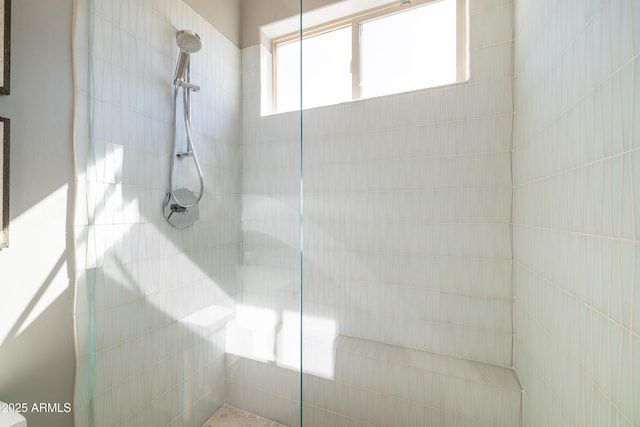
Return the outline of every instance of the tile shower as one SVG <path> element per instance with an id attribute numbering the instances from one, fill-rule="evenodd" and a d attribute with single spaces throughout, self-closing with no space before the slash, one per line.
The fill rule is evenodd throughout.
<path id="1" fill-rule="evenodd" d="M 96 426 L 201 425 L 225 399 L 224 330 L 198 321 L 199 311 L 213 308 L 223 315 L 239 291 L 235 268 L 240 262 L 240 170 L 241 163 L 240 50 L 181 1 L 78 1 L 75 47 L 77 81 L 75 134 L 78 187 L 76 223 L 77 245 L 77 294 L 76 313 L 78 364 L 74 405 L 77 426 L 86 425 L 92 405 Z M 192 64 L 191 77 L 203 89 L 192 97 L 193 132 L 205 178 L 205 192 L 199 220 L 191 229 L 175 230 L 165 221 L 161 208 L 166 193 L 172 118 L 171 80 L 176 56 L 175 28 L 191 28 L 201 36 L 204 47 Z M 88 50 L 87 16 L 93 19 L 93 89 L 87 77 Z M 87 112 L 89 89 L 92 94 L 94 112 L 93 139 L 95 161 L 87 151 L 90 139 Z M 94 312 L 95 342 L 88 341 L 90 312 Z M 88 305 L 93 287 L 95 307 Z M 86 14 L 90 5 L 94 13 Z"/>
<path id="2" fill-rule="evenodd" d="M 238 48 L 180 0 L 77 1 L 75 44 L 76 90 L 75 145 L 78 176 L 76 226 L 77 277 L 76 318 L 78 359 L 75 405 L 76 425 L 119 426 L 200 426 L 225 402 L 292 427 L 300 425 L 300 349 L 302 345 L 302 424 L 308 426 L 504 426 L 637 425 L 640 416 L 639 337 L 640 302 L 638 258 L 640 155 L 635 118 L 640 40 L 640 7 L 634 1 L 469 0 L 470 82 L 309 110 L 299 113 L 261 115 L 269 107 L 270 53 L 260 45 Z M 203 50 L 194 57 L 192 78 L 203 90 L 192 96 L 194 136 L 204 166 L 205 188 L 199 219 L 189 230 L 175 230 L 165 222 L 160 207 L 166 191 L 171 125 L 170 79 L 175 61 L 175 30 L 189 27 L 203 38 Z M 300 130 L 304 171 L 304 259 L 300 271 Z M 93 80 L 89 76 L 88 19 L 94 23 Z M 304 310 L 300 344 L 300 297 Z"/>

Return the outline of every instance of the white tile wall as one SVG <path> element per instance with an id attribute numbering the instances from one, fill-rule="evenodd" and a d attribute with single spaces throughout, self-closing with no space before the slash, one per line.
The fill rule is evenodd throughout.
<path id="1" fill-rule="evenodd" d="M 88 425 L 88 337 L 89 307 L 88 277 L 95 274 L 95 385 L 93 389 L 96 426 L 199 426 L 224 402 L 224 330 L 202 329 L 191 315 L 210 305 L 230 306 L 239 290 L 235 267 L 240 261 L 240 172 L 241 158 L 240 51 L 180 0 L 144 1 L 95 0 L 94 74 L 95 78 L 94 115 L 95 168 L 87 170 L 87 1 L 78 1 L 75 41 L 76 73 L 76 103 L 75 140 L 78 187 L 76 224 L 77 260 L 76 318 L 78 353 L 75 410 L 76 426 Z M 195 30 L 203 39 L 203 49 L 192 56 L 192 81 L 203 88 L 192 96 L 193 135 L 205 178 L 205 194 L 200 205 L 200 220 L 187 230 L 174 230 L 164 219 L 161 208 L 168 184 L 172 110 L 172 80 L 177 54 L 174 31 L 185 28 Z M 193 185 L 185 171 L 179 171 L 177 181 Z M 88 212 L 95 213 L 91 223 Z"/>
<path id="2" fill-rule="evenodd" d="M 516 1 L 516 57 L 517 71 L 516 135 L 514 146 L 514 225 L 516 312 L 516 369 L 525 389 L 525 426 L 640 426 L 640 298 L 639 201 L 640 161 L 638 123 L 640 28 L 640 3 L 634 0 L 553 1 L 541 0 Z"/>
<path id="3" fill-rule="evenodd" d="M 512 286 L 511 210 L 512 198 L 511 157 L 513 110 L 513 2 L 508 0 L 470 1 L 471 49 L 471 78 L 470 82 L 309 110 L 303 113 L 304 185 L 304 316 L 334 321 L 339 334 L 380 343 L 505 366 L 512 366 Z M 281 320 L 284 311 L 299 311 L 297 279 L 274 283 L 272 277 L 299 277 L 299 226 L 300 118 L 298 113 L 260 115 L 269 111 L 261 94 L 260 80 L 267 80 L 262 68 L 270 55 L 263 47 L 255 46 L 243 49 L 243 134 L 242 219 L 243 263 L 252 273 L 243 275 L 243 301 L 253 306 L 274 310 Z M 260 387 L 245 383 L 233 396 L 254 395 L 255 402 L 263 399 L 285 412 L 298 390 L 273 391 L 280 378 L 256 361 L 255 379 L 271 385 Z M 365 421 L 337 407 L 321 416 L 334 412 L 344 423 Z M 372 392 L 364 387 L 349 391 L 357 394 Z M 305 401 L 313 407 L 322 405 L 305 396 Z M 282 414 L 270 417 L 284 423 L 287 418 Z M 241 402 L 229 396 L 231 404 L 243 407 Z M 246 408 L 264 415 L 255 406 Z M 316 397 L 326 399 L 326 391 Z M 375 425 L 413 425 L 408 423 Z"/>
<path id="4" fill-rule="evenodd" d="M 466 83 L 304 111 L 305 297 L 310 313 L 339 319 L 340 333 L 508 366 L 511 362 L 510 261 L 512 92 L 511 69 L 512 32 L 511 23 L 512 3 L 503 1 L 479 10 L 472 9 L 472 64 L 479 71 Z M 298 262 L 299 154 L 297 113 L 260 116 L 255 105 L 260 105 L 259 68 L 263 48 L 255 46 L 243 51 L 243 80 L 250 89 L 243 93 L 243 264 L 273 268 L 296 268 Z M 435 329 L 443 340 L 425 340 L 402 336 L 411 330 Z M 370 317 L 364 330 L 358 321 L 348 321 L 355 311 Z M 483 337 L 464 350 L 459 344 L 474 337 Z M 495 21 L 496 32 L 486 32 L 485 27 Z M 497 63 L 504 63 L 499 73 L 490 70 Z M 471 307 L 463 310 L 463 300 Z"/>

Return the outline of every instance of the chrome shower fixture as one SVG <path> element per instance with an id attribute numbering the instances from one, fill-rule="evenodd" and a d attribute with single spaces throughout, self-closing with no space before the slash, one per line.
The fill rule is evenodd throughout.
<path id="1" fill-rule="evenodd" d="M 191 93 L 199 91 L 200 87 L 190 82 L 190 54 L 197 52 L 203 47 L 200 37 L 194 32 L 189 30 L 181 30 L 176 33 L 176 41 L 180 51 L 174 75 L 173 122 L 172 152 L 170 157 L 169 186 L 163 205 L 164 216 L 170 224 L 177 228 L 186 228 L 199 218 L 199 204 L 204 192 L 204 182 L 202 172 L 192 139 L 191 122 Z M 176 167 L 175 159 L 183 160 L 192 159 L 198 176 L 199 189 L 197 193 L 188 189 L 174 187 L 174 175 Z M 182 89 L 182 107 L 186 147 L 178 150 L 178 94 Z"/>
<path id="2" fill-rule="evenodd" d="M 196 53 L 201 49 L 202 45 L 201 40 L 197 33 L 189 30 L 181 30 L 176 33 L 176 41 L 179 48 L 180 48 L 180 52 L 174 76 L 174 82 L 181 80 L 185 80 L 185 72 L 187 69 L 191 53 Z"/>

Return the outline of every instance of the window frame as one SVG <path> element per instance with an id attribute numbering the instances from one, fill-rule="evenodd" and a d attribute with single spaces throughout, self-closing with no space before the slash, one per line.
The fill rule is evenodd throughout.
<path id="1" fill-rule="evenodd" d="M 442 0 L 413 0 L 409 6 L 401 6 L 397 0 L 392 3 L 367 10 L 304 29 L 302 33 L 302 40 L 346 27 L 351 27 L 352 35 L 352 56 L 351 63 L 352 85 L 352 101 L 363 99 L 361 95 L 361 81 L 360 28 L 361 24 L 432 3 L 435 3 Z M 468 59 L 467 12 L 466 8 L 467 0 L 454 0 L 456 4 L 456 83 L 468 80 Z M 272 87 L 273 111 L 278 113 L 277 104 L 277 48 L 282 45 L 295 42 L 300 40 L 300 30 L 271 40 L 272 54 Z"/>

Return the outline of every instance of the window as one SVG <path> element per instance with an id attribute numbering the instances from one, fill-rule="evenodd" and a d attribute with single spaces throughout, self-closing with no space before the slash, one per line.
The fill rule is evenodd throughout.
<path id="1" fill-rule="evenodd" d="M 350 64 L 352 55 L 351 36 L 351 28 L 347 27 L 335 29 L 304 39 L 303 64 L 303 108 L 308 108 L 347 101 L 352 99 L 351 92 L 352 78 L 350 70 Z M 299 39 L 292 42 L 282 44 L 277 47 L 276 64 L 277 111 L 289 111 L 298 109 L 300 105 L 299 93 L 300 89 L 300 43 Z"/>
<path id="2" fill-rule="evenodd" d="M 302 71 L 302 107 L 307 108 L 443 85 L 465 80 L 467 76 L 467 53 L 465 0 L 412 0 L 411 6 L 401 7 L 398 2 L 308 30 L 303 32 Z M 300 105 L 300 37 L 297 33 L 273 41 L 274 67 L 274 101 L 275 111 L 282 112 L 298 109 Z"/>

